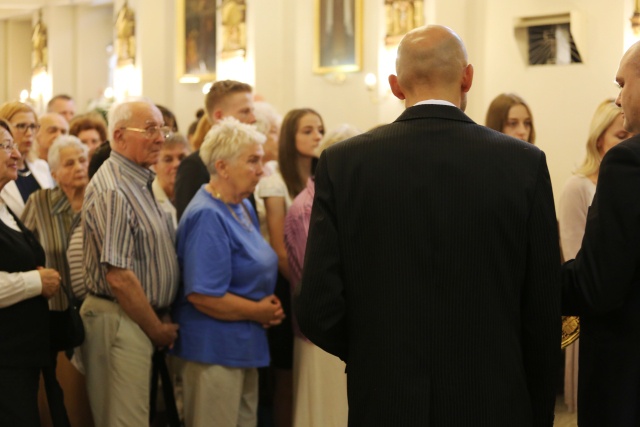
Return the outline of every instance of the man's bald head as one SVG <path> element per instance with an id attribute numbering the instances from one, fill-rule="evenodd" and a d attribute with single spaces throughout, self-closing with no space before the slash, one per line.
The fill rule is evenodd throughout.
<path id="1" fill-rule="evenodd" d="M 620 65 L 616 74 L 616 81 L 620 87 L 620 91 L 616 100 L 616 104 L 622 108 L 624 120 L 624 126 L 626 130 L 634 134 L 640 133 L 640 42 L 637 42 L 629 48 L 620 61 Z"/>
<path id="2" fill-rule="evenodd" d="M 458 35 L 446 26 L 431 25 L 412 30 L 402 40 L 398 48 L 398 54 L 396 62 L 397 82 L 402 93 L 406 97 L 427 91 L 434 91 L 439 94 L 445 90 L 451 92 L 460 91 L 458 97 L 468 90 L 471 82 L 461 85 L 465 77 L 468 68 L 466 48 Z"/>

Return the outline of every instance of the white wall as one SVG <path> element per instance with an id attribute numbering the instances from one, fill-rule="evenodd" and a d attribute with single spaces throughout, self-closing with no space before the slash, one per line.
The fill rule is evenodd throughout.
<path id="1" fill-rule="evenodd" d="M 76 52 L 75 56 L 76 76 L 73 94 L 75 98 L 78 111 L 84 111 L 90 101 L 101 97 L 108 84 L 109 75 L 108 70 L 109 55 L 106 48 L 113 41 L 112 5 L 104 5 L 102 6 L 78 6 L 76 11 L 75 28 L 74 32 L 76 36 L 74 46 Z"/>
<path id="2" fill-rule="evenodd" d="M 31 22 L 25 19 L 21 20 L 4 21 L 2 26 L 3 30 L 3 35 L 0 39 L 0 53 L 3 57 L 4 62 L 4 66 L 0 66 L 0 86 L 4 87 L 0 94 L 2 97 L 0 101 L 12 100 L 14 101 L 19 100 L 20 92 L 25 89 L 29 90 L 31 79 Z"/>
<path id="3" fill-rule="evenodd" d="M 623 2 L 604 2 L 596 0 L 486 0 L 484 14 L 479 20 L 485 23 L 483 68 L 476 70 L 476 89 L 479 85 L 482 98 L 482 108 L 472 110 L 471 117 L 483 124 L 485 111 L 493 98 L 501 92 L 515 92 L 521 95 L 531 106 L 537 136 L 536 144 L 545 151 L 557 200 L 565 182 L 576 165 L 582 161 L 590 120 L 598 104 L 608 97 L 615 97 L 618 91 L 613 82 L 619 61 L 624 49 L 624 29 L 629 26 Z M 518 51 L 514 35 L 513 22 L 517 17 L 576 10 L 582 16 L 586 45 L 579 46 L 585 63 L 560 66 L 528 66 Z"/>

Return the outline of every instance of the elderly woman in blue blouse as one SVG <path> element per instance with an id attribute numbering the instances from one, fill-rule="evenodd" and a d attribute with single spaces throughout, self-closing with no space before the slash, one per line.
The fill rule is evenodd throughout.
<path id="1" fill-rule="evenodd" d="M 200 155 L 211 176 L 209 183 L 202 186 L 181 217 L 177 235 L 177 252 L 184 284 L 174 306 L 174 319 L 181 327 L 173 352 L 181 361 L 181 373 L 184 389 L 184 409 L 186 426 L 255 426 L 257 422 L 258 382 L 257 368 L 267 366 L 270 360 L 265 328 L 280 323 L 284 317 L 280 301 L 273 294 L 277 273 L 277 256 L 260 234 L 256 214 L 246 197 L 252 193 L 262 174 L 262 164 L 264 136 L 249 125 L 243 124 L 232 118 L 227 118 L 211 129 L 200 149 Z"/>

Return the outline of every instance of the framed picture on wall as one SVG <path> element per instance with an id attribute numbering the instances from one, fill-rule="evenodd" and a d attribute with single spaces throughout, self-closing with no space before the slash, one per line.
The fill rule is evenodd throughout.
<path id="1" fill-rule="evenodd" d="M 246 0 L 222 0 L 221 12 L 222 34 L 222 43 L 221 56 L 224 58 L 235 56 L 244 56 L 246 51 Z"/>
<path id="2" fill-rule="evenodd" d="M 335 72 L 353 72 L 360 71 L 362 67 L 362 34 L 363 0 L 315 0 L 315 43 L 313 72 L 321 74 Z"/>
<path id="3" fill-rule="evenodd" d="M 387 46 L 395 46 L 399 44 L 404 35 L 415 28 L 424 25 L 424 9 L 423 0 L 385 0 L 385 10 L 386 34 L 385 41 Z"/>
<path id="4" fill-rule="evenodd" d="M 177 40 L 178 50 L 178 74 L 180 78 L 193 77 L 202 80 L 214 80 L 216 71 L 216 48 L 217 44 L 216 29 L 216 0 L 205 1 L 199 0 L 177 0 L 177 26 L 178 36 Z"/>

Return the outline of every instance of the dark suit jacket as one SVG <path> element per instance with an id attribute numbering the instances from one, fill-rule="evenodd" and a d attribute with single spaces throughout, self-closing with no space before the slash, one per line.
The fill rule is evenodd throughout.
<path id="1" fill-rule="evenodd" d="M 604 158 L 601 165 L 595 197 L 589 211 L 582 246 L 574 261 L 569 262 L 563 266 L 563 313 L 581 315 L 579 372 L 578 415 L 580 426 L 608 426 L 623 427 L 640 425 L 640 136 L 636 136 L 611 149 Z"/>
<path id="2" fill-rule="evenodd" d="M 560 351 L 560 320 L 559 247 L 552 191 L 544 154 L 538 148 L 473 123 L 460 109 L 448 106 L 422 105 L 409 108 L 393 123 L 336 145 L 322 154 L 315 176 L 316 188 L 302 283 L 294 306 L 302 332 L 315 344 L 346 361 L 349 404 L 349 426 L 519 426 L 552 426 Z"/>
<path id="3" fill-rule="evenodd" d="M 209 182 L 211 176 L 199 155 L 199 150 L 196 151 L 185 158 L 184 158 L 180 164 L 177 172 L 174 191 L 175 197 L 175 203 L 178 219 L 179 219 L 191 200 L 202 185 Z"/>

